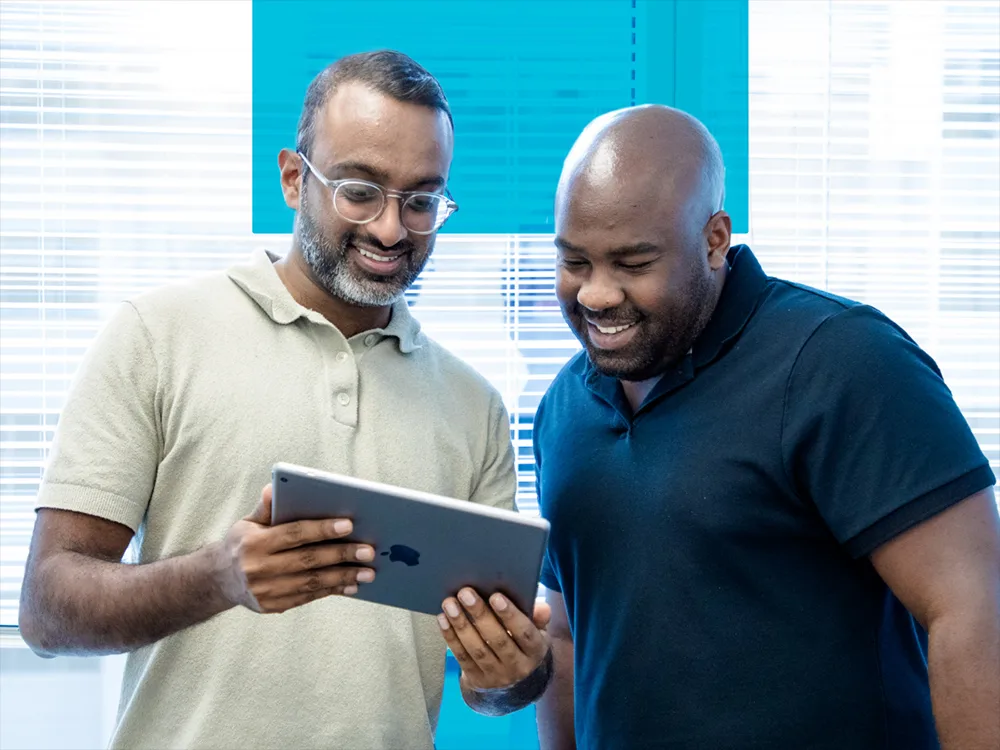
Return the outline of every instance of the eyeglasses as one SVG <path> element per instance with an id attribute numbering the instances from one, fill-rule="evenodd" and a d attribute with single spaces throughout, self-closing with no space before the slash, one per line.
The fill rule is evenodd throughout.
<path id="1" fill-rule="evenodd" d="M 448 195 L 428 192 L 401 192 L 388 190 L 378 184 L 356 179 L 329 180 L 316 170 L 303 153 L 299 150 L 298 155 L 316 178 L 331 190 L 335 210 L 344 220 L 357 224 L 365 224 L 380 218 L 386 206 L 388 197 L 400 200 L 400 221 L 407 230 L 419 235 L 428 235 L 437 231 L 454 212 L 458 210 L 458 205 Z"/>

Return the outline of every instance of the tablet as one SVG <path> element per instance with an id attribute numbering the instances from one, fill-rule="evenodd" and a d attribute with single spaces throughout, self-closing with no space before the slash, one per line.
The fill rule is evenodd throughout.
<path id="1" fill-rule="evenodd" d="M 375 560 L 364 565 L 377 571 L 373 583 L 359 584 L 354 598 L 430 614 L 440 613 L 443 600 L 468 585 L 485 597 L 500 590 L 522 611 L 530 615 L 537 592 L 539 574 L 549 530 L 549 522 L 506 510 L 280 462 L 273 467 L 272 524 L 324 518 L 351 518 L 354 528 L 348 540 L 370 544 L 375 548 Z"/>

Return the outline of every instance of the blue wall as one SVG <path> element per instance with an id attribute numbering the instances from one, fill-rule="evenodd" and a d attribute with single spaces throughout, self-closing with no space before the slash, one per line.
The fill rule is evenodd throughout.
<path id="1" fill-rule="evenodd" d="M 457 662 L 449 655 L 447 662 L 444 694 L 435 742 L 436 750 L 537 750 L 538 746 L 534 706 L 504 717 L 486 717 L 475 713 L 464 704 L 459 685 L 459 668 Z"/>
<path id="2" fill-rule="evenodd" d="M 290 233 L 293 213 L 284 205 L 279 186 L 277 156 L 279 149 L 294 146 L 296 125 L 307 84 L 318 71 L 343 54 L 382 48 L 398 49 L 414 57 L 440 80 L 452 106 L 456 127 L 456 151 L 449 187 L 462 208 L 445 227 L 454 233 L 548 233 L 553 231 L 553 194 L 563 158 L 584 125 L 597 114 L 633 104 L 655 102 L 677 106 L 701 118 L 720 141 L 727 167 L 727 204 L 736 232 L 746 231 L 748 223 L 748 87 L 747 0 L 365 0 L 253 0 L 253 232 Z"/>

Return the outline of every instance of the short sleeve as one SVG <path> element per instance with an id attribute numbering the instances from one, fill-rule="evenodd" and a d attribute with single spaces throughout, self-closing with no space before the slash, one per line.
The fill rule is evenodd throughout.
<path id="1" fill-rule="evenodd" d="M 475 502 L 503 509 L 514 510 L 517 484 L 513 446 L 511 441 L 509 417 L 499 395 L 494 392 L 491 405 L 485 455 L 479 479 L 471 499 Z"/>
<path id="2" fill-rule="evenodd" d="M 162 444 L 156 414 L 157 366 L 149 335 L 136 309 L 126 302 L 113 315 L 89 349 L 75 377 L 61 415 L 52 449 L 36 503 L 36 508 L 52 508 L 75 511 L 117 522 L 137 531 L 146 511 L 156 475 Z"/>
<path id="3" fill-rule="evenodd" d="M 535 475 L 536 495 L 543 518 L 545 515 L 545 508 L 541 492 L 542 482 L 542 456 L 540 446 L 539 435 L 544 412 L 545 399 L 544 396 L 534 416 L 533 431 L 533 445 L 535 460 Z M 562 587 L 556 572 L 551 556 L 552 548 L 550 543 L 547 548 L 543 558 L 540 576 L 540 583 L 550 590 L 562 593 Z"/>
<path id="4" fill-rule="evenodd" d="M 835 537 L 853 557 L 862 557 L 900 533 L 995 482 L 987 460 L 933 360 L 898 327 L 873 308 L 860 305 L 846 309 L 823 322 L 803 346 L 790 373 L 785 398 L 781 443 L 786 472 L 797 492 L 811 500 Z"/>

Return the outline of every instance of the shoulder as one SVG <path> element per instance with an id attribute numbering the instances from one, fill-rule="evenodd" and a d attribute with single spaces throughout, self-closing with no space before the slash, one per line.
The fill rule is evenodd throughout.
<path id="1" fill-rule="evenodd" d="M 788 332 L 797 331 L 802 341 L 828 320 L 850 310 L 864 306 L 859 302 L 804 285 L 782 279 L 768 278 L 767 285 L 753 319 L 756 324 L 779 325 Z"/>
<path id="2" fill-rule="evenodd" d="M 774 343 L 778 341 L 797 367 L 814 358 L 826 360 L 829 366 L 835 368 L 860 364 L 863 358 L 874 356 L 888 349 L 899 348 L 920 350 L 903 329 L 875 307 L 810 287 L 780 279 L 771 278 L 748 329 Z"/>
<path id="3" fill-rule="evenodd" d="M 212 320 L 237 306 L 251 301 L 224 272 L 217 271 L 164 285 L 129 298 L 125 299 L 149 328 L 197 320 Z"/>
<path id="4" fill-rule="evenodd" d="M 795 366 L 796 370 L 820 368 L 838 372 L 849 371 L 860 379 L 885 375 L 895 367 L 919 364 L 930 368 L 935 374 L 940 375 L 937 365 L 900 326 L 874 307 L 857 304 L 826 316 L 820 321 L 802 345 Z"/>
<path id="5" fill-rule="evenodd" d="M 861 423 L 908 424 L 918 418 L 920 409 L 935 408 L 941 412 L 953 412 L 957 423 L 962 421 L 951 393 L 936 362 L 899 326 L 878 310 L 866 305 L 856 305 L 824 318 L 798 349 L 788 376 L 785 391 L 785 421 L 792 422 L 799 418 L 821 419 L 833 424 L 845 423 L 845 435 L 858 435 Z"/>
<path id="6" fill-rule="evenodd" d="M 240 292 L 223 274 L 215 273 L 188 280 L 167 284 L 124 298 L 112 305 L 95 338 L 88 348 L 92 360 L 109 357 L 158 360 L 164 347 L 176 338 L 190 336 L 201 328 L 212 325 L 219 320 L 222 307 L 231 310 Z"/>
<path id="7" fill-rule="evenodd" d="M 585 402 L 579 395 L 586 390 L 585 380 L 588 370 L 588 360 L 586 350 L 581 350 L 574 355 L 560 370 L 541 399 L 534 418 L 534 431 L 537 438 L 546 419 L 547 414 L 561 411 L 568 407 L 581 408 Z"/>

